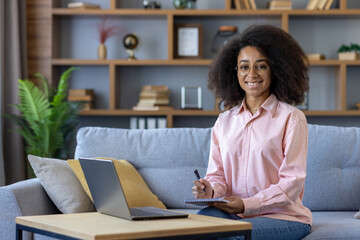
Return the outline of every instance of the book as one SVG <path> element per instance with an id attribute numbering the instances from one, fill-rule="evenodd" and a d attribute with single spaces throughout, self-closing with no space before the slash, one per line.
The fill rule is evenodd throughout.
<path id="1" fill-rule="evenodd" d="M 241 10 L 242 8 L 241 4 L 241 0 L 234 0 L 235 7 L 237 10 Z"/>
<path id="2" fill-rule="evenodd" d="M 307 54 L 308 59 L 311 60 L 322 60 L 326 59 L 325 55 L 320 53 L 316 53 L 312 54 Z"/>
<path id="3" fill-rule="evenodd" d="M 139 117 L 138 120 L 138 129 L 146 129 L 146 124 L 145 117 Z"/>
<path id="4" fill-rule="evenodd" d="M 94 90 L 92 89 L 69 89 L 69 95 L 72 96 L 79 96 L 94 95 Z"/>
<path id="5" fill-rule="evenodd" d="M 130 120 L 130 129 L 137 129 L 137 117 L 131 117 Z"/>
<path id="6" fill-rule="evenodd" d="M 75 96 L 69 95 L 68 97 L 68 101 L 94 101 L 95 97 L 94 95 L 77 96 Z"/>
<path id="7" fill-rule="evenodd" d="M 149 92 L 150 91 L 141 91 L 140 94 L 140 98 L 168 98 L 170 94 L 170 91 L 165 91 L 167 92 L 160 91 L 162 92 L 156 91 L 157 92 L 153 91 Z"/>
<path id="8" fill-rule="evenodd" d="M 81 110 L 89 110 L 94 109 L 94 103 L 92 102 L 81 102 L 80 107 L 81 105 Z"/>
<path id="9" fill-rule="evenodd" d="M 146 122 L 147 120 L 147 129 L 154 129 L 156 128 L 156 124 L 157 122 L 155 117 L 147 117 Z"/>
<path id="10" fill-rule="evenodd" d="M 319 0 L 309 0 L 309 1 L 306 7 L 307 10 L 313 10 L 317 9 L 317 7 Z"/>
<path id="11" fill-rule="evenodd" d="M 146 85 L 142 87 L 142 90 L 168 90 L 168 87 L 166 86 L 148 85 Z"/>
<path id="12" fill-rule="evenodd" d="M 328 0 L 324 8 L 325 10 L 329 10 L 331 7 L 334 1 L 332 0 Z"/>
<path id="13" fill-rule="evenodd" d="M 84 2 L 71 2 L 73 3 L 68 3 L 67 7 L 69 8 L 73 8 L 88 9 L 98 9 L 101 7 L 97 4 L 93 4 Z"/>
<path id="14" fill-rule="evenodd" d="M 288 10 L 292 9 L 292 2 L 290 1 L 271 1 L 269 4 L 269 9 L 272 10 Z"/>
<path id="15" fill-rule="evenodd" d="M 257 8 L 255 1 L 256 0 L 249 0 L 251 8 L 251 9 L 256 10 Z"/>
<path id="16" fill-rule="evenodd" d="M 246 10 L 250 10 L 251 8 L 250 9 L 250 4 L 248 0 L 243 0 L 244 5 Z"/>
<path id="17" fill-rule="evenodd" d="M 317 6 L 318 11 L 319 10 L 323 10 L 324 9 L 327 2 L 327 0 L 319 0 L 319 2 Z"/>
<path id="18" fill-rule="evenodd" d="M 292 1 L 282 1 L 274 0 L 269 2 L 271 8 L 271 6 L 292 6 Z"/>
<path id="19" fill-rule="evenodd" d="M 292 8 L 293 7 L 285 6 L 272 6 L 274 7 L 270 7 L 269 10 L 291 10 Z"/>
<path id="20" fill-rule="evenodd" d="M 139 105 L 132 107 L 132 110 L 137 111 L 156 111 L 165 110 L 163 111 L 167 110 L 171 110 L 175 109 L 171 106 L 149 106 L 151 107 L 147 106 L 137 106 Z"/>
<path id="21" fill-rule="evenodd" d="M 138 105 L 147 104 L 162 105 L 168 105 L 170 101 L 168 100 L 170 99 L 140 99 L 138 103 Z"/>
<path id="22" fill-rule="evenodd" d="M 166 117 L 158 117 L 157 120 L 157 127 L 160 128 L 166 128 L 167 126 L 167 121 Z"/>
<path id="23" fill-rule="evenodd" d="M 224 199 L 225 198 L 206 198 L 202 199 L 184 199 L 184 202 L 189 204 L 193 204 L 202 206 L 206 206 L 210 203 L 222 202 L 223 203 L 229 203 L 229 201 Z"/>

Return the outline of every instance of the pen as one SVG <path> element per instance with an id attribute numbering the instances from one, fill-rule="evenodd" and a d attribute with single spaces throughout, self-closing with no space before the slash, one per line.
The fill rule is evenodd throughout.
<path id="1" fill-rule="evenodd" d="M 199 179 L 201 178 L 197 169 L 194 171 L 194 172 L 196 176 L 197 180 L 201 180 Z"/>
<path id="2" fill-rule="evenodd" d="M 199 173 L 197 169 L 195 170 L 194 171 L 195 175 L 198 181 L 199 179 L 200 181 L 200 177 L 201 178 Z M 204 190 L 203 188 L 204 192 L 206 192 L 205 189 Z"/>

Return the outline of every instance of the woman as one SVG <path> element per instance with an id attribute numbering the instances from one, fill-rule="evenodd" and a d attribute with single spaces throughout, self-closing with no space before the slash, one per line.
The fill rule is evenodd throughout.
<path id="1" fill-rule="evenodd" d="M 308 62 L 305 54 L 296 41 L 286 32 L 276 27 L 268 25 L 255 25 L 248 28 L 237 38 L 226 44 L 218 54 L 210 68 L 209 75 L 209 89 L 213 91 L 216 97 L 221 98 L 225 107 L 231 109 L 220 114 L 212 130 L 212 134 L 208 169 L 205 178 L 194 181 L 193 193 L 196 198 L 213 198 L 224 197 L 230 203 L 216 203 L 199 211 L 200 214 L 247 221 L 253 223 L 253 239 L 300 239 L 310 232 L 312 217 L 310 210 L 303 206 L 302 202 L 306 172 L 306 167 L 308 140 L 308 132 L 306 119 L 303 113 L 290 104 L 300 104 L 304 99 L 304 95 L 308 88 Z"/>

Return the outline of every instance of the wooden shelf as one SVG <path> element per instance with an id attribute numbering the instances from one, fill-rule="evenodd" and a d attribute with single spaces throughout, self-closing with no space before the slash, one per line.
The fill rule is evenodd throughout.
<path id="1" fill-rule="evenodd" d="M 172 13 L 170 12 L 173 10 L 156 10 L 148 9 L 150 10 L 140 9 L 117 9 L 113 10 L 107 9 L 77 9 L 57 8 L 53 8 L 52 13 L 54 16 L 59 15 L 112 15 L 127 15 L 131 16 L 131 15 L 135 16 L 144 15 L 142 16 L 153 15 L 163 15 L 165 16 Z"/>
<path id="2" fill-rule="evenodd" d="M 345 111 L 337 110 L 313 110 L 309 111 L 304 111 L 304 114 L 307 116 L 321 116 L 326 117 L 330 116 L 334 117 L 347 116 L 360 116 L 360 110 L 343 110 Z"/>
<path id="3" fill-rule="evenodd" d="M 57 65 L 61 66 L 72 65 L 113 65 L 136 66 L 144 66 L 148 65 L 153 66 L 163 66 L 170 65 L 174 66 L 183 65 L 187 66 L 192 65 L 202 66 L 206 66 L 210 65 L 211 61 L 210 59 L 203 59 L 185 60 L 181 59 L 167 60 L 131 60 L 131 61 L 124 59 L 105 60 L 101 60 L 93 59 L 95 60 L 87 59 L 52 59 L 52 64 L 56 66 Z"/>
<path id="4" fill-rule="evenodd" d="M 129 61 L 125 59 L 100 60 L 94 59 L 52 59 L 52 65 L 56 66 L 79 65 L 109 65 L 132 66 L 179 66 L 177 65 L 189 66 L 193 65 L 200 66 L 207 66 L 211 64 L 212 59 L 190 59 L 182 60 L 184 59 L 162 60 L 153 60 L 149 59 L 145 60 L 135 60 Z M 342 64 L 350 66 L 360 66 L 360 60 L 342 60 L 331 59 L 327 60 L 311 60 L 310 63 L 311 66 L 339 66 Z"/>
<path id="5" fill-rule="evenodd" d="M 28 73 L 42 72 L 49 79 L 58 79 L 60 66 L 100 66 L 108 69 L 109 73 L 108 82 L 109 82 L 108 101 L 109 109 L 97 109 L 80 112 L 81 116 L 166 116 L 169 128 L 173 126 L 173 118 L 179 116 L 197 117 L 205 116 L 214 117 L 218 116 L 219 111 L 185 110 L 157 111 L 135 111 L 128 109 L 116 109 L 120 98 L 119 94 L 120 78 L 117 67 L 146 66 L 168 66 L 210 66 L 212 59 L 174 59 L 174 27 L 177 22 L 188 21 L 195 19 L 217 19 L 251 19 L 260 19 L 267 18 L 279 20 L 281 29 L 289 32 L 289 25 L 294 21 L 305 19 L 341 19 L 346 18 L 360 20 L 360 9 L 347 9 L 347 0 L 339 0 L 339 9 L 319 10 L 296 9 L 290 10 L 271 10 L 267 9 L 247 10 L 230 9 L 231 0 L 224 0 L 226 6 L 222 9 L 202 10 L 148 9 L 126 9 L 116 8 L 120 0 L 110 0 L 109 9 L 77 9 L 57 8 L 62 5 L 60 1 L 33 2 L 47 15 L 32 15 L 30 29 L 35 33 L 29 40 L 29 49 L 34 46 L 43 51 L 38 56 L 29 58 L 29 66 L 33 67 Z M 167 40 L 167 54 L 164 59 L 149 59 L 130 61 L 123 59 L 110 59 L 106 60 L 88 59 L 77 59 L 57 58 L 61 55 L 61 32 L 54 31 L 55 28 L 64 26 L 61 20 L 74 17 L 75 21 L 84 21 L 88 18 L 99 19 L 104 16 L 119 17 L 132 19 L 139 19 L 144 22 L 150 20 L 166 21 L 165 29 Z M 310 61 L 310 66 L 335 68 L 335 92 L 334 96 L 337 110 L 329 111 L 304 111 L 306 116 L 332 117 L 341 116 L 360 116 L 360 110 L 346 110 L 347 102 L 347 66 L 360 66 L 360 60 L 352 61 L 343 61 L 336 59 L 327 59 L 318 61 Z M 35 19 L 38 27 L 37 31 L 32 30 Z M 44 25 L 47 30 L 43 30 Z"/>
<path id="6" fill-rule="evenodd" d="M 92 110 L 81 111 L 80 115 L 87 116 L 218 116 L 220 112 L 219 111 L 203 110 L 178 110 L 156 111 L 134 111 L 129 109 L 117 110 L 97 109 Z M 303 112 L 307 116 L 360 116 L 360 110 L 347 110 L 343 111 L 337 110 L 307 110 Z"/>
<path id="7" fill-rule="evenodd" d="M 136 111 L 128 109 L 116 110 L 99 109 L 95 109 L 93 110 L 89 110 L 83 111 L 79 114 L 81 115 L 88 116 L 165 116 L 169 115 L 174 116 L 215 116 L 219 115 L 220 112 L 216 111 L 204 110 L 182 110 L 150 111 Z"/>
<path id="8" fill-rule="evenodd" d="M 228 16 L 251 15 L 257 16 L 260 15 L 270 15 L 277 16 L 281 15 L 298 16 L 304 15 L 305 16 L 312 16 L 350 15 L 360 15 L 360 9 L 350 9 L 342 10 L 338 9 L 322 10 L 308 10 L 304 9 L 282 10 L 256 9 L 258 10 L 238 10 L 234 9 L 228 10 L 221 9 L 217 10 L 183 10 L 161 9 L 157 10 L 149 9 L 116 9 L 112 10 L 108 9 L 91 9 L 81 10 L 77 9 L 57 8 L 52 9 L 52 14 L 56 16 L 57 15 L 125 15 L 132 16 L 130 15 L 139 16 L 155 15 L 162 16 L 160 15 L 189 16 Z"/>

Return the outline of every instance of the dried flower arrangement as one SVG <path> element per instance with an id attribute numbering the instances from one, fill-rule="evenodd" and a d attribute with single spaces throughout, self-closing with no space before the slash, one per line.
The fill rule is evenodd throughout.
<path id="1" fill-rule="evenodd" d="M 106 40 L 115 35 L 118 33 L 119 26 L 109 26 L 108 23 L 107 18 L 103 18 L 99 25 L 98 26 L 99 37 L 100 43 L 98 50 L 98 59 L 106 59 L 107 55 L 107 51 L 105 45 Z"/>
<path id="2" fill-rule="evenodd" d="M 119 26 L 108 26 L 107 18 L 103 18 L 99 25 L 98 24 L 99 39 L 101 44 L 104 44 L 108 38 L 109 38 L 117 34 L 118 32 Z"/>

